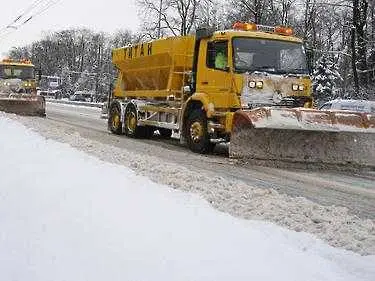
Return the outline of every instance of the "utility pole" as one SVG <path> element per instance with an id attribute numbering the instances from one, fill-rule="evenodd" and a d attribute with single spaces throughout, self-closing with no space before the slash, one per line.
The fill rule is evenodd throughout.
<path id="1" fill-rule="evenodd" d="M 161 20 L 162 8 L 163 0 L 160 0 L 159 10 L 158 19 L 158 30 L 157 37 L 160 38 L 161 36 Z"/>

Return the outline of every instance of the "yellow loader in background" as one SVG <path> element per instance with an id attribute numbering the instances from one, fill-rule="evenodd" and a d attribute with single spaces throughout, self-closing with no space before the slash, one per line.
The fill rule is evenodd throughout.
<path id="1" fill-rule="evenodd" d="M 17 60 L 5 59 L 0 62 L 0 111 L 1 111 L 23 115 L 40 116 L 45 116 L 45 100 L 43 96 L 38 96 L 36 89 L 37 80 L 35 75 L 35 67 L 29 60 Z"/>

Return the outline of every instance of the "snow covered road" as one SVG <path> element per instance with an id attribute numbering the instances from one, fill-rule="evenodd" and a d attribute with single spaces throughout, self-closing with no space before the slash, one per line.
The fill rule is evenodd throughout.
<path id="1" fill-rule="evenodd" d="M 253 186 L 263 188 L 271 188 L 292 196 L 302 196 L 323 205 L 347 206 L 352 213 L 364 218 L 375 219 L 375 173 L 359 174 L 339 172 L 321 171 L 314 172 L 289 169 L 281 169 L 251 165 L 245 167 L 236 164 L 236 161 L 225 157 L 225 148 L 217 151 L 217 155 L 204 156 L 191 153 L 186 147 L 181 146 L 177 140 L 173 139 L 168 141 L 155 138 L 151 140 L 135 140 L 124 137 L 108 134 L 106 120 L 100 119 L 100 108 L 90 108 L 48 103 L 46 124 L 51 127 L 65 126 L 71 130 L 78 132 L 83 137 L 106 144 L 143 154 L 149 153 L 163 160 L 181 165 L 191 170 L 213 176 L 220 175 L 233 180 L 240 180 Z"/>
<path id="2" fill-rule="evenodd" d="M 99 113 L 83 111 L 79 108 L 63 107 L 57 108 L 48 104 L 47 109 L 48 119 L 13 117 L 47 137 L 66 143 L 108 162 L 121 164 L 159 183 L 166 184 L 177 189 L 194 192 L 201 195 L 215 208 L 241 218 L 267 220 L 294 230 L 312 233 L 332 245 L 352 250 L 364 254 L 375 254 L 375 229 L 374 225 L 375 209 L 374 182 L 375 176 L 370 173 L 365 175 L 348 175 L 343 173 L 298 171 L 262 167 L 256 166 L 242 167 L 222 155 L 205 156 L 194 154 L 174 141 L 165 142 L 157 139 L 147 140 L 136 140 L 110 134 L 105 130 L 105 120 L 99 119 Z"/>
<path id="3" fill-rule="evenodd" d="M 1 278 L 5 280 L 33 281 L 62 280 L 182 280 L 216 280 L 278 280 L 349 280 L 371 281 L 375 279 L 375 256 L 361 256 L 355 253 L 331 247 L 311 235 L 287 230 L 270 223 L 238 219 L 213 209 L 208 203 L 195 194 L 181 192 L 164 185 L 157 184 L 125 167 L 101 161 L 66 144 L 44 138 L 9 118 L 23 119 L 1 113 L 0 164 L 1 185 L 0 192 L 0 265 Z M 276 193 L 259 190 L 255 188 L 240 196 L 256 196 L 259 201 L 267 194 L 281 200 Z M 84 150 L 91 145 L 72 130 L 70 142 Z M 155 164 L 155 158 L 151 157 L 133 162 L 135 171 L 140 172 L 139 167 L 147 170 L 146 161 Z M 196 179 L 204 183 L 208 180 L 203 177 L 199 179 L 192 178 L 190 183 L 183 178 L 178 182 L 171 177 L 171 185 L 182 183 L 187 191 Z M 318 215 L 319 207 L 302 200 L 303 205 L 310 206 Z M 101 153 L 106 147 L 92 144 L 91 148 Z M 221 190 L 224 180 L 216 182 L 217 191 Z M 129 154 L 127 161 L 138 160 Z M 359 229 L 363 231 L 361 221 L 357 221 Z M 163 165 L 167 168 L 172 168 L 162 162 L 157 170 Z M 42 133 L 46 134 L 45 127 L 40 126 Z M 33 119 L 38 125 L 43 122 Z M 237 187 L 225 185 L 228 189 Z M 60 135 L 62 141 L 67 136 Z"/>

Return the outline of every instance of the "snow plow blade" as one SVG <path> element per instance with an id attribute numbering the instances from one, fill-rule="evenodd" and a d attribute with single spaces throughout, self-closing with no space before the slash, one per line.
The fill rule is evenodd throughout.
<path id="1" fill-rule="evenodd" d="M 45 109 L 45 100 L 43 96 L 39 96 L 30 94 L 0 94 L 0 110 L 9 113 L 13 113 L 21 115 L 34 116 L 46 116 Z"/>
<path id="2" fill-rule="evenodd" d="M 292 163 L 317 164 L 323 167 L 336 166 L 375 167 L 375 115 L 345 111 L 324 111 L 302 108 L 273 108 L 263 107 L 252 110 L 238 110 L 233 116 L 233 128 L 229 150 L 230 157 L 248 160 L 264 160 L 273 162 L 277 167 L 287 162 Z"/>

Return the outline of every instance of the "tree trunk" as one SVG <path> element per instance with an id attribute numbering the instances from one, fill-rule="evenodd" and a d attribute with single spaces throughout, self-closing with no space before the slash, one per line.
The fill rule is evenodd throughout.
<path id="1" fill-rule="evenodd" d="M 353 0 L 353 24 L 355 28 L 355 32 L 357 36 L 357 46 L 358 56 L 356 59 L 359 61 L 354 61 L 358 63 L 358 78 L 361 86 L 366 88 L 368 85 L 367 49 L 366 44 L 367 39 L 366 38 L 366 31 L 365 27 L 367 22 L 367 12 L 368 4 L 366 0 Z"/>
<path id="2" fill-rule="evenodd" d="M 355 29 L 354 25 L 351 29 L 351 43 L 352 61 L 352 66 L 353 78 L 355 94 L 358 95 L 359 93 L 359 82 L 357 70 L 356 61 L 357 61 L 356 54 L 356 47 L 355 49 L 356 43 Z"/>

